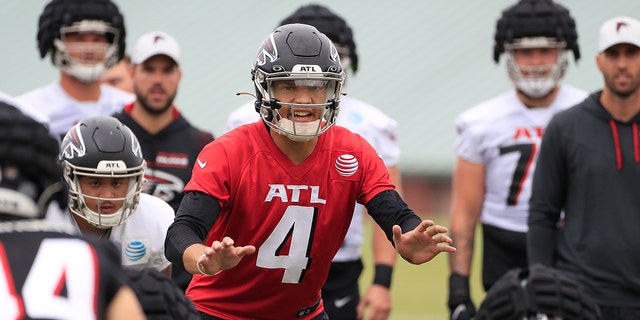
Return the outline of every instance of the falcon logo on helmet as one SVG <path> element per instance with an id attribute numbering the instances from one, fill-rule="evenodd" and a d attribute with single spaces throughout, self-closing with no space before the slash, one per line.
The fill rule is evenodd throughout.
<path id="1" fill-rule="evenodd" d="M 255 65 L 261 66 L 267 63 L 267 62 L 271 63 L 275 61 L 278 57 L 278 52 L 277 48 L 273 39 L 273 33 L 264 40 L 259 49 L 259 52 L 255 61 Z"/>
<path id="2" fill-rule="evenodd" d="M 74 129 L 69 131 L 67 134 L 70 135 L 68 139 L 65 138 L 61 147 L 60 160 L 64 158 L 69 159 L 76 157 L 81 157 L 85 155 L 86 149 L 82 135 L 79 127 L 74 127 Z"/>

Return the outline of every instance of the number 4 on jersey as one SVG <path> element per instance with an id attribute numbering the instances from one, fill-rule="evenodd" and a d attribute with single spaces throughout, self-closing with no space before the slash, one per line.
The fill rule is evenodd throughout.
<path id="1" fill-rule="evenodd" d="M 309 267 L 311 262 L 309 256 L 315 225 L 317 213 L 317 209 L 313 207 L 297 206 L 289 206 L 273 231 L 263 244 L 259 247 L 256 265 L 260 267 L 272 269 L 285 269 L 282 283 L 300 283 L 304 276 L 304 271 Z M 289 253 L 282 256 L 281 251 L 285 246 L 289 241 Z"/>
<path id="2" fill-rule="evenodd" d="M 26 315 L 30 318 L 63 319 L 95 319 L 97 314 L 96 308 L 97 304 L 96 298 L 97 290 L 96 272 L 97 270 L 95 252 L 86 242 L 75 239 L 45 239 L 41 244 L 20 292 L 16 291 L 14 277 L 9 267 L 9 263 L 4 246 L 0 242 L 0 319 L 21 319 Z M 66 288 L 66 297 L 59 294 L 63 284 Z"/>

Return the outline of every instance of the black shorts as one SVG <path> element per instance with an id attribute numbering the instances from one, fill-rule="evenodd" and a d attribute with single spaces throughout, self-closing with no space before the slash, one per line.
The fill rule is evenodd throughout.
<path id="1" fill-rule="evenodd" d="M 359 290 L 359 285 L 358 281 L 363 268 L 362 260 L 360 260 L 345 262 L 335 262 L 331 264 L 330 271 L 326 282 L 322 289 L 322 298 L 324 303 L 324 307 L 331 320 L 355 320 L 357 316 L 356 309 L 360 299 Z"/>
<path id="2" fill-rule="evenodd" d="M 498 279 L 510 270 L 514 268 L 527 268 L 526 233 L 514 232 L 483 224 L 482 226 L 483 232 L 483 248 L 482 279 L 484 288 L 487 292 Z"/>

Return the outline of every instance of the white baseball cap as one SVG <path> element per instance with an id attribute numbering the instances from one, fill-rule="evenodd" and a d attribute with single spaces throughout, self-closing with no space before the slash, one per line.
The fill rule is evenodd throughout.
<path id="1" fill-rule="evenodd" d="M 613 46 L 622 43 L 628 43 L 640 47 L 640 22 L 634 18 L 623 16 L 618 16 L 607 21 L 601 26 L 598 45 L 598 52 L 600 53 Z"/>
<path id="2" fill-rule="evenodd" d="M 180 62 L 180 48 L 178 43 L 175 38 L 164 32 L 160 31 L 154 31 L 142 35 L 136 42 L 131 58 L 133 64 L 139 64 L 156 55 L 166 55 L 175 61 L 179 66 Z"/>

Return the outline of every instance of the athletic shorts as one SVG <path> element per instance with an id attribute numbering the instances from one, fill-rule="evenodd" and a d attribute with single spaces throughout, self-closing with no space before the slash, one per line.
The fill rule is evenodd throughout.
<path id="1" fill-rule="evenodd" d="M 526 238 L 526 233 L 514 232 L 488 225 L 482 224 L 483 234 L 483 248 L 482 279 L 484 288 L 487 292 L 499 278 L 513 268 L 526 268 L 528 265 L 527 261 Z"/>

